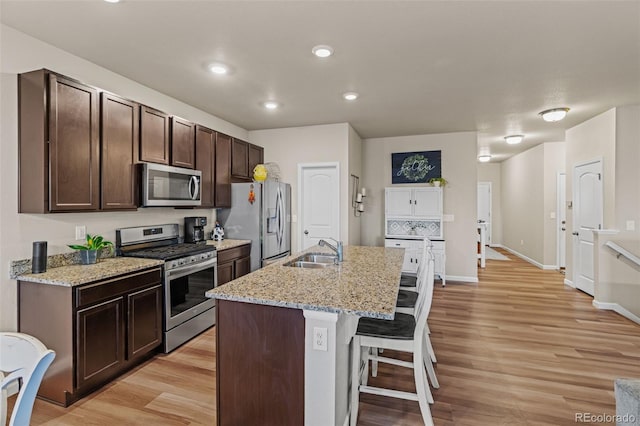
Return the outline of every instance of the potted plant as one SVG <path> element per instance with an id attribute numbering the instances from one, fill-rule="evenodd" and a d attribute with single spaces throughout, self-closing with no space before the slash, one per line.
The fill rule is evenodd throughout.
<path id="1" fill-rule="evenodd" d="M 87 233 L 86 236 L 86 245 L 69 245 L 67 246 L 79 252 L 80 258 L 82 264 L 93 264 L 97 262 L 98 255 L 98 251 L 104 249 L 108 249 L 111 254 L 113 247 L 113 243 L 105 240 L 101 235 L 91 235 Z"/>
<path id="2" fill-rule="evenodd" d="M 436 187 L 440 187 L 440 186 L 444 187 L 447 183 L 447 182 L 444 178 L 440 177 L 436 178 L 432 178 L 427 182 Z"/>

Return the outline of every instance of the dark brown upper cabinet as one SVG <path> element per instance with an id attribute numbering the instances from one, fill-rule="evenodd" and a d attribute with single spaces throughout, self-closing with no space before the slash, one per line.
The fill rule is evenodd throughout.
<path id="1" fill-rule="evenodd" d="M 195 169 L 195 124 L 186 120 L 181 119 L 177 117 L 171 117 L 171 165 L 174 166 Z"/>
<path id="2" fill-rule="evenodd" d="M 169 165 L 170 158 L 169 143 L 169 115 L 149 107 L 142 105 L 140 109 L 140 161 L 157 163 Z"/>
<path id="3" fill-rule="evenodd" d="M 216 139 L 216 132 L 200 125 L 196 125 L 195 132 L 195 169 L 202 171 L 201 184 L 201 207 L 215 207 L 215 161 Z"/>
<path id="4" fill-rule="evenodd" d="M 139 139 L 139 105 L 134 102 L 103 92 L 101 97 L 101 210 L 115 210 L 136 209 L 138 204 L 137 195 L 136 165 L 138 161 Z"/>
<path id="5" fill-rule="evenodd" d="M 19 91 L 19 213 L 37 213 L 71 211 L 93 211 L 99 208 L 100 173 L 98 93 L 96 89 L 46 70 L 38 70 L 19 75 L 18 83 Z"/>
<path id="6" fill-rule="evenodd" d="M 232 170 L 231 174 L 233 182 L 249 182 L 253 180 L 253 170 L 256 165 L 263 163 L 263 148 L 238 139 L 234 138 L 232 142 Z"/>
<path id="7" fill-rule="evenodd" d="M 233 178 L 237 178 L 244 179 L 248 178 L 249 171 L 248 170 L 248 161 L 249 145 L 247 142 L 234 138 L 233 137 L 232 144 L 232 161 L 231 174 Z"/>
<path id="8" fill-rule="evenodd" d="M 215 177 L 215 207 L 231 207 L 231 164 L 232 140 L 230 136 L 218 132 L 216 136 Z"/>
<path id="9" fill-rule="evenodd" d="M 253 144 L 249 144 L 248 149 L 248 170 L 249 178 L 252 179 L 253 177 L 253 171 L 256 165 L 264 163 L 264 148 Z"/>

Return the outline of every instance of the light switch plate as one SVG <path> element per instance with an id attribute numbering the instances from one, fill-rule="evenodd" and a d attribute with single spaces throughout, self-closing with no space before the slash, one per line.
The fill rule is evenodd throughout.
<path id="1" fill-rule="evenodd" d="M 635 221 L 633 220 L 627 220 L 626 223 L 626 230 L 629 231 L 634 231 L 635 229 Z"/>
<path id="2" fill-rule="evenodd" d="M 550 219 L 556 219 L 556 213 L 554 212 L 550 212 Z"/>
<path id="3" fill-rule="evenodd" d="M 454 222 L 454 215 L 452 214 L 443 214 L 442 219 L 445 222 Z"/>
<path id="4" fill-rule="evenodd" d="M 82 225 L 75 227 L 75 240 L 85 240 L 86 238 L 86 226 Z"/>

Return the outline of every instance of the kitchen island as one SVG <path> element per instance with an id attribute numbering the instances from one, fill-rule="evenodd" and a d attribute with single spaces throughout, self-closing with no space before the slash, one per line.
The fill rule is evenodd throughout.
<path id="1" fill-rule="evenodd" d="M 256 424 L 305 425 L 342 425 L 348 421 L 349 343 L 356 330 L 359 317 L 393 319 L 405 249 L 377 247 L 345 246 L 343 263 L 318 269 L 290 267 L 284 264 L 303 253 L 293 256 L 207 292 L 207 297 L 217 298 L 217 403 L 218 425 Z M 305 251 L 332 253 L 326 249 L 316 246 Z"/>

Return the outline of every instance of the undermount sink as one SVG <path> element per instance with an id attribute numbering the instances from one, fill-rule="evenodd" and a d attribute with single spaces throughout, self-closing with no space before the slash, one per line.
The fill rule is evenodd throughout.
<path id="1" fill-rule="evenodd" d="M 337 264 L 337 256 L 324 253 L 307 253 L 292 260 L 283 264 L 283 266 L 303 268 L 325 268 Z"/>

